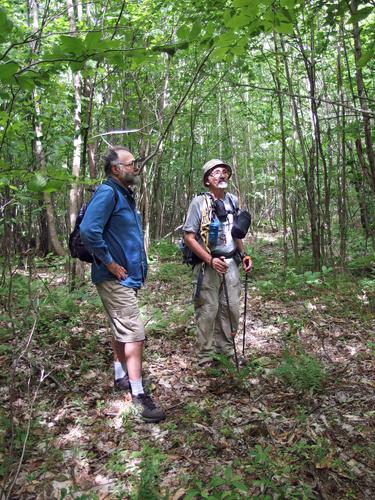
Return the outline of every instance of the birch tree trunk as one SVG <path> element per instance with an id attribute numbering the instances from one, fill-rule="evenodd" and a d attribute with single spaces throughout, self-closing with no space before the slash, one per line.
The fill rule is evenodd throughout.
<path id="1" fill-rule="evenodd" d="M 35 89 L 33 95 L 34 108 L 35 112 L 33 119 L 34 134 L 33 145 L 33 151 L 38 167 L 42 173 L 46 173 L 46 166 L 45 155 L 42 142 L 43 133 L 42 129 L 40 105 L 40 99 Z M 65 255 L 65 251 L 58 238 L 57 234 L 54 211 L 51 194 L 43 191 L 43 198 L 46 216 L 48 235 L 49 240 L 48 245 L 54 253 L 60 256 Z M 39 18 L 38 5 L 36 0 L 29 0 L 29 8 L 32 20 L 32 27 L 33 33 L 37 33 L 39 30 Z M 38 47 L 38 39 L 30 43 L 33 59 Z"/>
<path id="2" fill-rule="evenodd" d="M 74 99 L 75 104 L 74 115 L 74 132 L 73 149 L 72 172 L 72 176 L 78 180 L 81 172 L 81 151 L 82 147 L 81 124 L 81 112 L 82 108 L 81 89 L 81 73 L 77 71 L 73 73 Z M 81 188 L 77 185 L 73 185 L 70 190 L 69 194 L 70 208 L 69 212 L 70 226 L 70 230 L 73 230 L 78 213 L 81 200 Z M 83 263 L 77 259 L 73 259 L 71 270 L 71 281 L 70 288 L 75 289 L 77 278 L 80 282 L 84 280 L 84 271 L 85 267 Z M 66 0 L 67 8 L 67 14 L 72 35 L 76 35 L 77 32 L 74 9 L 73 0 Z M 77 3 L 77 17 L 78 21 L 82 21 L 82 8 L 79 0 Z"/>
<path id="3" fill-rule="evenodd" d="M 72 172 L 72 176 L 78 179 L 81 168 L 81 147 L 82 143 L 81 130 L 81 110 L 82 106 L 81 99 L 81 75 L 79 71 L 73 73 L 74 99 L 75 103 L 74 118 L 74 130 L 73 151 Z M 73 229 L 78 212 L 79 206 L 79 190 L 78 186 L 72 186 L 69 193 L 70 207 L 70 229 Z M 67 13 L 71 31 L 73 35 L 77 34 L 76 24 L 74 11 L 73 0 L 66 0 L 67 8 Z M 82 9 L 78 7 L 77 12 L 82 14 Z M 79 21 L 82 20 L 78 18 Z"/>

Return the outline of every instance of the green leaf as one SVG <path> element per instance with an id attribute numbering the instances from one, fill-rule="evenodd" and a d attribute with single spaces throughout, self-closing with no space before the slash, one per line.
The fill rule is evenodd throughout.
<path id="1" fill-rule="evenodd" d="M 228 51 L 228 48 L 226 47 L 219 47 L 215 48 L 212 54 L 212 58 L 215 60 L 223 60 L 225 57 Z"/>
<path id="2" fill-rule="evenodd" d="M 90 51 L 100 50 L 101 46 L 101 32 L 97 32 L 93 31 L 94 32 L 90 32 L 86 35 L 84 43 L 86 47 L 87 51 L 92 52 Z"/>
<path id="3" fill-rule="evenodd" d="M 252 19 L 245 14 L 241 13 L 240 15 L 236 15 L 229 20 L 226 24 L 226 26 L 233 29 L 240 28 L 247 25 L 251 22 Z"/>
<path id="4" fill-rule="evenodd" d="M 60 50 L 66 54 L 71 54 L 77 56 L 78 56 L 82 55 L 85 51 L 85 46 L 83 42 L 80 38 L 63 35 L 60 39 Z"/>
<path id="5" fill-rule="evenodd" d="M 85 62 L 77 61 L 73 61 L 75 62 L 70 62 L 69 64 L 73 72 L 75 72 L 83 70 L 85 66 Z"/>
<path id="6" fill-rule="evenodd" d="M 60 167 L 60 168 L 53 166 L 48 166 L 47 169 L 48 175 L 52 178 L 54 178 L 51 180 L 64 181 L 70 181 L 72 178 L 67 169 L 65 168 Z"/>
<path id="7" fill-rule="evenodd" d="M 211 37 L 214 34 L 215 30 L 215 24 L 211 21 L 209 21 L 206 27 L 205 34 L 207 37 Z"/>
<path id="8" fill-rule="evenodd" d="M 243 55 L 246 52 L 245 47 L 236 45 L 237 46 L 233 47 L 230 49 L 233 54 L 237 56 Z"/>
<path id="9" fill-rule="evenodd" d="M 201 23 L 200 21 L 195 21 L 193 25 L 192 26 L 189 36 L 189 41 L 192 41 L 197 39 L 200 33 L 202 28 Z"/>
<path id="10" fill-rule="evenodd" d="M 65 53 L 61 50 L 60 45 L 55 45 L 54 47 L 53 45 L 51 52 L 45 54 L 44 57 L 45 60 L 50 60 L 61 59 L 65 57 Z"/>
<path id="11" fill-rule="evenodd" d="M 247 15 L 252 19 L 255 19 L 258 13 L 258 9 L 259 3 L 257 2 L 252 2 L 244 8 L 242 12 Z"/>
<path id="12" fill-rule="evenodd" d="M 36 85 L 34 79 L 29 77 L 28 75 L 22 75 L 18 77 L 17 78 L 17 82 L 22 89 L 27 90 L 32 90 L 34 89 Z"/>
<path id="13" fill-rule="evenodd" d="M 247 7 L 253 3 L 255 3 L 254 0 L 233 0 L 233 6 L 239 8 Z"/>
<path id="14" fill-rule="evenodd" d="M 184 40 L 188 40 L 190 31 L 189 32 L 189 28 L 185 25 L 183 25 L 177 30 L 177 34 L 176 32 L 178 38 L 183 41 Z"/>
<path id="15" fill-rule="evenodd" d="M 224 25 L 226 25 L 232 17 L 233 13 L 232 9 L 226 9 L 223 14 L 223 19 Z"/>
<path id="16" fill-rule="evenodd" d="M 54 179 L 49 179 L 46 184 L 41 191 L 50 193 L 54 192 L 58 192 L 62 190 L 66 184 L 65 182 L 60 180 Z"/>
<path id="17" fill-rule="evenodd" d="M 280 4 L 282 7 L 286 7 L 288 9 L 293 9 L 295 5 L 295 0 L 280 0 Z"/>
<path id="18" fill-rule="evenodd" d="M 43 175 L 39 173 L 35 173 L 34 177 L 30 180 L 27 186 L 30 191 L 35 192 L 43 192 L 44 189 L 47 184 L 47 179 Z"/>
<path id="19" fill-rule="evenodd" d="M 372 50 L 362 53 L 361 57 L 358 62 L 358 66 L 361 68 L 365 66 L 373 57 L 374 53 L 374 52 L 373 48 Z"/>
<path id="20" fill-rule="evenodd" d="M 18 70 L 19 70 L 19 66 L 14 62 L 13 61 L 3 64 L 0 65 L 0 80 L 3 81 L 10 81 Z"/>
<path id="21" fill-rule="evenodd" d="M 136 49 L 128 54 L 128 57 L 130 57 L 134 60 L 139 64 L 140 64 L 148 58 L 148 54 L 146 50 L 144 49 Z"/>
<path id="22" fill-rule="evenodd" d="M 0 43 L 5 42 L 7 41 L 7 37 L 6 35 L 10 33 L 12 31 L 13 25 L 12 23 L 7 16 L 5 9 L 1 8 L 0 9 Z"/>
<path id="23" fill-rule="evenodd" d="M 370 14 L 374 11 L 373 7 L 366 7 L 364 8 L 359 10 L 354 14 L 350 17 L 349 21 L 353 23 L 358 22 L 366 18 Z"/>
<path id="24" fill-rule="evenodd" d="M 293 23 L 295 19 L 295 16 L 293 11 L 290 11 L 284 8 L 282 8 L 278 16 L 278 17 L 281 23 L 282 21 L 286 22 L 290 22 Z"/>
<path id="25" fill-rule="evenodd" d="M 231 45 L 235 42 L 237 38 L 236 34 L 232 31 L 227 31 L 227 32 L 221 35 L 214 41 L 214 45 L 217 47 L 228 47 Z"/>
<path id="26" fill-rule="evenodd" d="M 278 33 L 287 34 L 293 34 L 293 26 L 291 23 L 281 22 L 279 24 L 275 24 L 274 27 L 276 32 L 277 31 Z"/>

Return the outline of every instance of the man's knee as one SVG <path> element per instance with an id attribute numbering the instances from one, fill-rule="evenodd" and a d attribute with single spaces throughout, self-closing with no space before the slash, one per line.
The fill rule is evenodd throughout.
<path id="1" fill-rule="evenodd" d="M 208 322 L 210 323 L 215 321 L 218 311 L 219 304 L 204 304 L 196 308 L 196 317 L 197 321 L 202 322 Z"/>

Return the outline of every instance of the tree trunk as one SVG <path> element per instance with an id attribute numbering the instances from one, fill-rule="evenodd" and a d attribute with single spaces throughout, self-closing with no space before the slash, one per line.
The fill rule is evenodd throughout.
<path id="1" fill-rule="evenodd" d="M 319 225 L 316 201 L 315 174 L 315 159 L 314 151 L 310 149 L 309 156 L 307 154 L 301 125 L 298 112 L 297 103 L 294 94 L 288 59 L 286 52 L 286 48 L 283 37 L 281 35 L 280 38 L 284 60 L 285 71 L 292 108 L 294 126 L 298 137 L 303 163 L 303 172 L 306 188 L 307 204 L 309 216 L 312 248 L 313 268 L 315 271 L 319 271 L 321 265 L 320 244 Z"/>
<path id="2" fill-rule="evenodd" d="M 355 169 L 355 161 L 354 156 L 353 149 L 349 143 L 348 148 L 351 156 L 352 174 L 353 182 L 356 190 L 358 202 L 360 210 L 360 216 L 361 224 L 365 234 L 366 241 L 366 245 L 369 238 L 371 237 L 373 248 L 375 243 L 374 239 L 374 235 L 371 226 L 370 219 L 371 215 L 371 211 L 368 206 L 365 193 L 363 179 L 358 169 Z"/>
<path id="3" fill-rule="evenodd" d="M 236 149 L 235 142 L 232 131 L 232 125 L 230 122 L 230 118 L 229 111 L 225 102 L 224 103 L 224 117 L 226 129 L 226 132 L 230 148 L 231 154 L 232 178 L 233 183 L 235 188 L 238 199 L 239 206 L 242 206 L 241 192 L 239 175 L 238 174 L 238 169 L 237 154 Z"/>
<path id="4" fill-rule="evenodd" d="M 41 114 L 40 110 L 39 97 L 36 91 L 33 91 L 33 100 L 35 113 L 33 122 L 34 126 L 33 152 L 38 166 L 43 175 L 46 171 L 46 167 L 45 156 L 42 143 L 42 138 L 43 134 L 42 129 L 42 124 L 40 118 Z M 65 251 L 58 238 L 57 233 L 53 206 L 51 194 L 43 191 L 43 199 L 46 212 L 46 216 L 49 242 L 49 246 L 57 255 L 61 256 L 65 255 Z M 39 29 L 38 6 L 36 0 L 29 0 L 29 7 L 31 12 L 33 27 L 33 33 L 37 33 Z M 32 57 L 34 57 L 38 41 L 31 42 Z"/>
<path id="5" fill-rule="evenodd" d="M 73 73 L 74 99 L 75 103 L 74 118 L 74 132 L 73 151 L 72 172 L 72 176 L 78 179 L 80 175 L 81 165 L 81 147 L 82 143 L 81 130 L 81 110 L 82 106 L 81 99 L 81 75 L 79 71 Z M 70 230 L 73 229 L 78 212 L 80 199 L 78 186 L 72 186 L 69 193 L 70 205 Z M 67 8 L 67 12 L 71 33 L 76 36 L 77 33 L 74 11 L 73 0 L 66 0 Z M 77 9 L 78 12 L 82 12 L 82 9 Z"/>
<path id="6" fill-rule="evenodd" d="M 81 123 L 82 97 L 81 99 L 81 73 L 77 71 L 73 73 L 74 99 L 75 104 L 74 115 L 74 132 L 73 149 L 72 172 L 73 178 L 78 179 L 81 173 L 81 152 L 82 146 Z M 70 211 L 69 209 L 70 231 L 73 230 L 78 213 L 80 204 L 82 200 L 81 191 L 79 185 L 73 185 L 69 191 Z M 77 280 L 84 281 L 84 263 L 77 259 L 73 259 L 71 270 L 71 291 L 75 288 Z M 67 8 L 67 14 L 72 35 L 77 35 L 77 31 L 74 10 L 73 0 L 66 0 Z M 77 3 L 77 17 L 78 21 L 82 21 L 82 8 L 79 0 Z"/>
<path id="7" fill-rule="evenodd" d="M 162 176 L 161 160 L 163 153 L 164 141 L 161 141 L 159 147 L 159 154 L 155 156 L 150 168 L 150 171 L 153 176 L 153 183 L 151 207 L 151 213 L 154 214 L 155 219 L 154 230 L 151 232 L 152 238 L 159 239 L 161 235 L 161 227 L 163 224 L 163 203 L 161 197 L 161 186 Z M 170 73 L 170 56 L 166 55 L 166 69 L 163 84 L 162 92 L 157 111 L 159 126 L 161 131 L 163 130 L 165 110 L 168 104 L 168 97 Z"/>
<path id="8" fill-rule="evenodd" d="M 276 33 L 274 32 L 273 36 L 274 40 L 274 44 L 276 65 L 276 70 L 273 76 L 277 91 L 280 124 L 281 140 L 281 190 L 282 196 L 281 201 L 283 233 L 283 259 L 284 271 L 286 270 L 288 259 L 287 230 L 287 194 L 286 171 L 286 140 L 284 120 L 284 107 L 283 98 L 281 92 L 281 86 L 279 77 L 280 71 L 279 51 L 277 43 Z"/>
<path id="9" fill-rule="evenodd" d="M 305 46 L 300 35 L 298 38 L 298 43 L 302 54 L 309 83 L 309 90 L 312 127 L 314 134 L 314 138 L 316 182 L 317 198 L 317 215 L 320 221 L 320 212 L 321 202 L 320 187 L 319 156 L 322 162 L 323 170 L 324 200 L 323 220 L 320 226 L 320 251 L 322 256 L 325 257 L 325 236 L 327 233 L 327 245 L 331 256 L 332 254 L 332 240 L 330 216 L 330 191 L 329 186 L 327 164 L 322 144 L 321 137 L 320 122 L 316 98 L 315 50 L 314 29 L 314 22 L 312 20 L 310 32 L 310 47 L 309 54 L 307 54 Z"/>
<path id="10" fill-rule="evenodd" d="M 371 130 L 371 122 L 367 102 L 367 98 L 363 78 L 362 69 L 359 63 L 362 55 L 360 32 L 358 21 L 353 21 L 354 54 L 355 58 L 355 71 L 357 87 L 361 109 L 363 128 L 364 132 L 367 158 L 369 166 L 370 178 L 370 185 L 372 189 L 375 193 L 375 160 Z M 350 0 L 350 5 L 352 16 L 358 12 L 358 6 L 362 3 L 358 0 Z"/>
<path id="11" fill-rule="evenodd" d="M 347 195 L 346 180 L 346 156 L 345 133 L 346 120 L 345 115 L 345 109 L 344 105 L 345 101 L 342 74 L 341 53 L 342 49 L 340 41 L 337 48 L 337 90 L 341 105 L 342 103 L 341 110 L 337 108 L 337 145 L 338 149 L 337 154 L 337 190 L 338 214 L 340 234 L 340 257 L 341 269 L 345 269 L 347 257 L 347 216 L 346 199 Z"/>

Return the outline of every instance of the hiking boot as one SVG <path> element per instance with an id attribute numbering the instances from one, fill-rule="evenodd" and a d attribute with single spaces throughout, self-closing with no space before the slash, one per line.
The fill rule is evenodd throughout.
<path id="1" fill-rule="evenodd" d="M 126 375 L 123 377 L 115 380 L 114 384 L 114 388 L 116 391 L 123 392 L 130 392 L 130 386 L 129 379 L 127 375 Z"/>
<path id="2" fill-rule="evenodd" d="M 140 415 L 143 420 L 148 423 L 156 423 L 160 421 L 165 419 L 165 414 L 163 410 L 155 405 L 150 396 L 148 396 L 145 394 L 141 394 L 137 396 L 132 396 L 132 401 L 134 406 L 138 407 L 141 412 Z"/>

